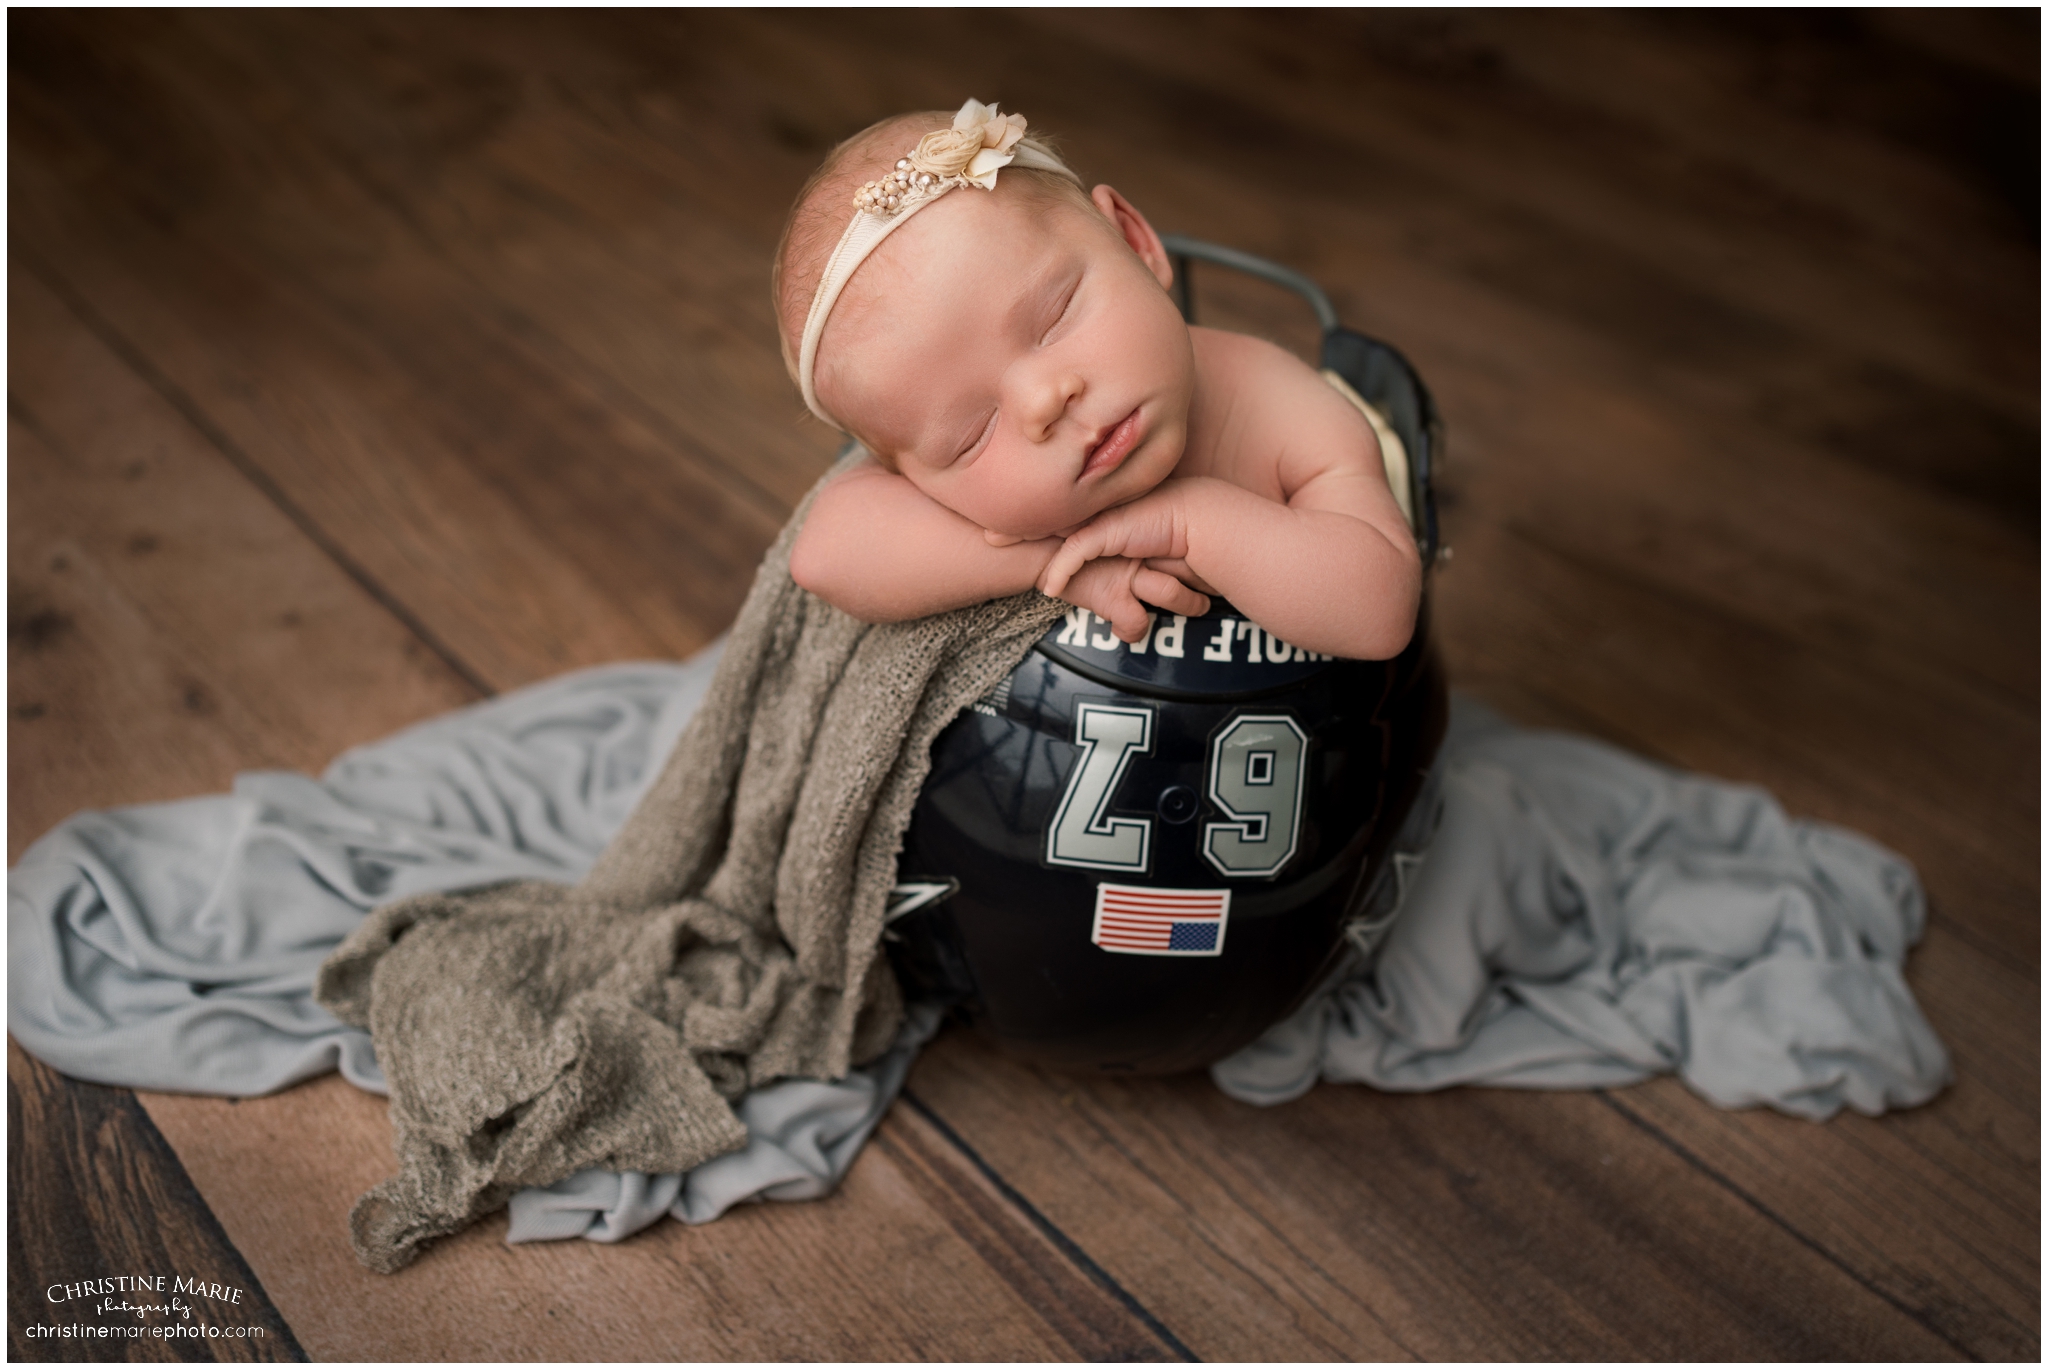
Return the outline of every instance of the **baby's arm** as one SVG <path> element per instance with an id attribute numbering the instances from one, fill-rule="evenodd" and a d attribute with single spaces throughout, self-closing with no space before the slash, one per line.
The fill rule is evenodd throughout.
<path id="1" fill-rule="evenodd" d="M 1421 566 L 1412 536 L 1387 485 L 1376 441 L 1362 416 L 1310 369 L 1263 344 L 1233 359 L 1247 374 L 1238 375 L 1240 394 L 1257 397 L 1231 416 L 1233 438 L 1277 464 L 1284 504 L 1229 480 L 1206 476 L 1169 480 L 1138 500 L 1106 511 L 1072 534 L 1054 554 L 1040 583 L 1051 594 L 1091 557 L 1140 557 L 1224 595 L 1260 625 L 1302 648 L 1355 659 L 1388 659 L 1402 651 L 1412 634 L 1420 596 Z M 1255 466 L 1242 473 L 1248 481 L 1263 473 Z"/>
<path id="2" fill-rule="evenodd" d="M 903 477 L 869 460 L 848 470 L 819 492 L 791 551 L 790 570 L 796 583 L 855 617 L 870 623 L 902 621 L 1017 593 L 1035 586 L 1061 542 L 1056 537 L 996 547 L 976 524 L 933 501 Z M 1208 602 L 1169 575 L 1128 558 L 1105 557 L 1091 564 L 1063 588 L 1063 598 L 1121 624 L 1133 639 L 1143 632 L 1144 618 L 1134 601 L 1141 599 L 1178 613 L 1201 613 Z"/>

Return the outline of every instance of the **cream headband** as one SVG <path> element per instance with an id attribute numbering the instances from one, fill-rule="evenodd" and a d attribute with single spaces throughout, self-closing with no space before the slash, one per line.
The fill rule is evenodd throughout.
<path id="1" fill-rule="evenodd" d="M 865 184 L 855 193 L 855 215 L 829 257 L 807 315 L 799 352 L 798 377 L 805 404 L 816 417 L 836 429 L 841 426 L 823 410 L 815 391 L 814 372 L 819 341 L 837 299 L 856 270 L 884 239 L 917 213 L 952 190 L 969 185 L 993 191 L 999 169 L 1010 164 L 1057 173 L 1081 186 L 1081 179 L 1041 144 L 1024 136 L 1027 120 L 1020 114 L 999 115 L 997 108 L 969 99 L 955 116 L 951 128 L 927 133 L 914 150 L 883 177 Z"/>

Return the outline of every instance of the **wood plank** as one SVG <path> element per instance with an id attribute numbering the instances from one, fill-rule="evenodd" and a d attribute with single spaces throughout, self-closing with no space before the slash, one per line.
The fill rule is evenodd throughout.
<path id="1" fill-rule="evenodd" d="M 918 1178 L 918 1191 L 1005 1281 L 1056 1333 L 1076 1359 L 1114 1362 L 1194 1359 L 1177 1337 L 1098 1266 L 1067 1235 L 1030 1208 L 998 1174 L 969 1153 L 945 1122 L 913 1102 L 888 1114 L 872 1143 L 889 1156 L 894 1166 Z"/>
<path id="2" fill-rule="evenodd" d="M 83 204 L 50 170 L 75 157 L 122 157 L 211 137 L 187 118 L 178 137 L 161 137 L 154 116 L 178 122 L 176 92 L 153 89 L 107 107 L 151 110 L 141 127 L 74 125 L 57 102 L 16 85 L 41 150 L 17 159 L 17 232 L 95 313 L 216 422 L 222 436 L 298 510 L 316 509 L 378 583 L 433 587 L 426 627 L 491 682 L 506 686 L 573 666 L 624 657 L 687 655 L 727 623 L 781 514 L 675 454 L 663 437 L 613 409 L 578 378 L 562 376 L 505 330 L 495 305 L 412 244 L 404 223 L 313 149 L 293 148 L 268 214 L 235 215 L 230 194 L 216 212 L 191 202 L 166 219 L 149 198 L 165 166 Z M 50 66 L 79 76 L 89 99 L 99 72 L 90 53 Z M 590 602 L 617 603 L 618 614 L 591 615 Z M 271 231 L 250 243 L 241 234 L 252 224 Z M 302 261 L 318 244 L 337 257 Z"/>
<path id="3" fill-rule="evenodd" d="M 607 398 L 659 426 L 692 455 L 761 490 L 779 511 L 791 507 L 816 479 L 841 439 L 806 419 L 779 361 L 766 285 L 780 212 L 808 170 L 810 153 L 771 143 L 773 174 L 762 177 L 760 139 L 743 137 L 744 158 L 731 147 L 731 111 L 680 148 L 647 139 L 631 105 L 630 70 L 603 68 L 588 42 L 565 44 L 521 14 L 484 31 L 445 16 L 396 12 L 341 26 L 315 14 L 274 14 L 261 23 L 207 24 L 194 35 L 266 99 L 290 107 L 299 137 L 353 166 L 405 215 L 425 250 L 446 261 L 489 297 L 560 365 L 606 388 Z M 429 164 L 391 151 L 418 147 L 450 112 L 491 125 L 488 138 Z M 441 92 L 431 111 L 404 97 L 421 89 Z M 706 197 L 707 180 L 742 193 Z M 692 88 L 692 105 L 702 109 L 713 93 Z"/>
<path id="4" fill-rule="evenodd" d="M 260 729 L 238 696 L 191 654 L 177 649 L 150 653 L 157 639 L 143 613 L 113 586 L 110 571 L 71 539 L 15 535 L 9 538 L 10 601 L 9 706 L 10 847 L 16 855 L 54 822 L 81 808 L 131 797 L 138 801 L 169 799 L 192 791 L 181 772 L 214 789 L 225 789 L 236 769 L 273 764 L 277 752 L 260 741 Z M 10 449 L 16 460 L 44 458 L 32 436 L 10 425 Z M 102 720 L 150 718 L 155 728 L 107 726 Z"/>
<path id="5" fill-rule="evenodd" d="M 80 806 L 168 799 L 227 788 L 235 770 L 257 765 L 316 770 L 342 748 L 476 699 L 475 689 L 309 543 L 308 536 L 247 481 L 172 405 L 127 367 L 34 275 L 12 264 L 10 274 L 10 860 L 34 837 Z M 256 683 L 282 678 L 293 688 L 265 690 Z"/>
<path id="6" fill-rule="evenodd" d="M 1154 1331 L 1070 1261 L 916 1119 L 893 1113 L 836 1195 L 827 1200 L 738 1210 L 705 1227 L 666 1221 L 615 1247 L 575 1241 L 508 1247 L 501 1214 L 446 1240 L 395 1277 L 361 1268 L 347 1243 L 346 1213 L 355 1196 L 395 1170 L 384 1103 L 328 1076 L 280 1095 L 240 1102 L 147 1093 L 144 1100 L 314 1358 L 348 1360 L 603 1358 L 681 1360 L 961 1360 L 1172 1359 Z"/>
<path id="7" fill-rule="evenodd" d="M 19 1361 L 303 1361 L 306 1356 L 256 1276 L 213 1219 L 176 1156 L 129 1091 L 71 1081 L 23 1053 L 8 1037 L 8 1245 L 9 1359 Z M 95 1298 L 60 1288 L 110 1276 L 169 1277 L 166 1293 L 116 1292 Z M 240 1299 L 188 1298 L 168 1292 L 180 1278 L 239 1291 Z M 100 1309 L 102 1304 L 168 1304 L 174 1296 L 192 1309 L 190 1316 Z M 127 1330 L 171 1327 L 214 1329 L 212 1336 L 135 1337 Z M 76 1332 L 68 1338 L 45 1332 L 66 1327 L 121 1329 L 118 1339 Z"/>
<path id="8" fill-rule="evenodd" d="M 1967 1063 L 1953 1092 L 1936 1107 L 1881 1121 L 1848 1115 L 1821 1127 L 1762 1111 L 1728 1112 L 1704 1108 L 1673 1081 L 1659 1081 L 1625 1093 L 1615 1101 L 1625 1116 L 1655 1129 L 1786 1226 L 1836 1256 L 1844 1267 L 1973 1357 L 1992 1361 L 2039 1359 L 2039 1246 L 2026 1215 L 2039 1212 L 2038 1131 L 1967 1073 Z M 1989 1152 L 1989 1163 L 1976 1170 L 1969 1162 Z"/>
<path id="9" fill-rule="evenodd" d="M 1790 1358 L 1955 1357 L 1957 1349 L 1592 1097 L 1475 1090 L 1407 1097 L 1325 1087 L 1290 1105 L 1262 1111 L 1227 1100 L 1199 1075 L 1165 1080 L 1058 1079 L 1009 1062 L 963 1033 L 944 1037 L 920 1059 L 910 1087 L 1205 1359 Z"/>

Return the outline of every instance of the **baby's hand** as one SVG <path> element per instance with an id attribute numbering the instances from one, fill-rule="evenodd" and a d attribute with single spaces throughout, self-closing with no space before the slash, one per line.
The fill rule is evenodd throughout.
<path id="1" fill-rule="evenodd" d="M 1067 536 L 1041 576 L 1039 586 L 1044 593 L 1080 602 L 1063 593 L 1070 578 L 1080 574 L 1084 566 L 1102 559 L 1185 559 L 1188 551 L 1185 481 L 1169 480 L 1135 501 L 1101 512 Z M 1148 573 L 1173 582 L 1177 589 L 1192 595 L 1181 582 L 1155 569 Z M 1181 608 L 1160 603 L 1182 613 Z"/>
<path id="2" fill-rule="evenodd" d="M 1179 580 L 1130 557 L 1100 557 L 1088 561 L 1064 580 L 1056 597 L 1089 610 L 1109 622 L 1115 635 L 1124 642 L 1135 642 L 1145 634 L 1150 624 L 1146 602 L 1169 612 L 1196 616 L 1208 611 L 1208 597 L 1188 588 Z"/>

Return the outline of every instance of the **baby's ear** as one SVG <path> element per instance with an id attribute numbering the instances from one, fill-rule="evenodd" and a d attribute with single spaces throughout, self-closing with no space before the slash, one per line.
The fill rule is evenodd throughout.
<path id="1" fill-rule="evenodd" d="M 1171 263 L 1159 236 L 1139 210 L 1109 185 L 1097 185 L 1090 194 L 1091 201 L 1119 233 L 1164 288 L 1171 289 L 1173 275 Z"/>

